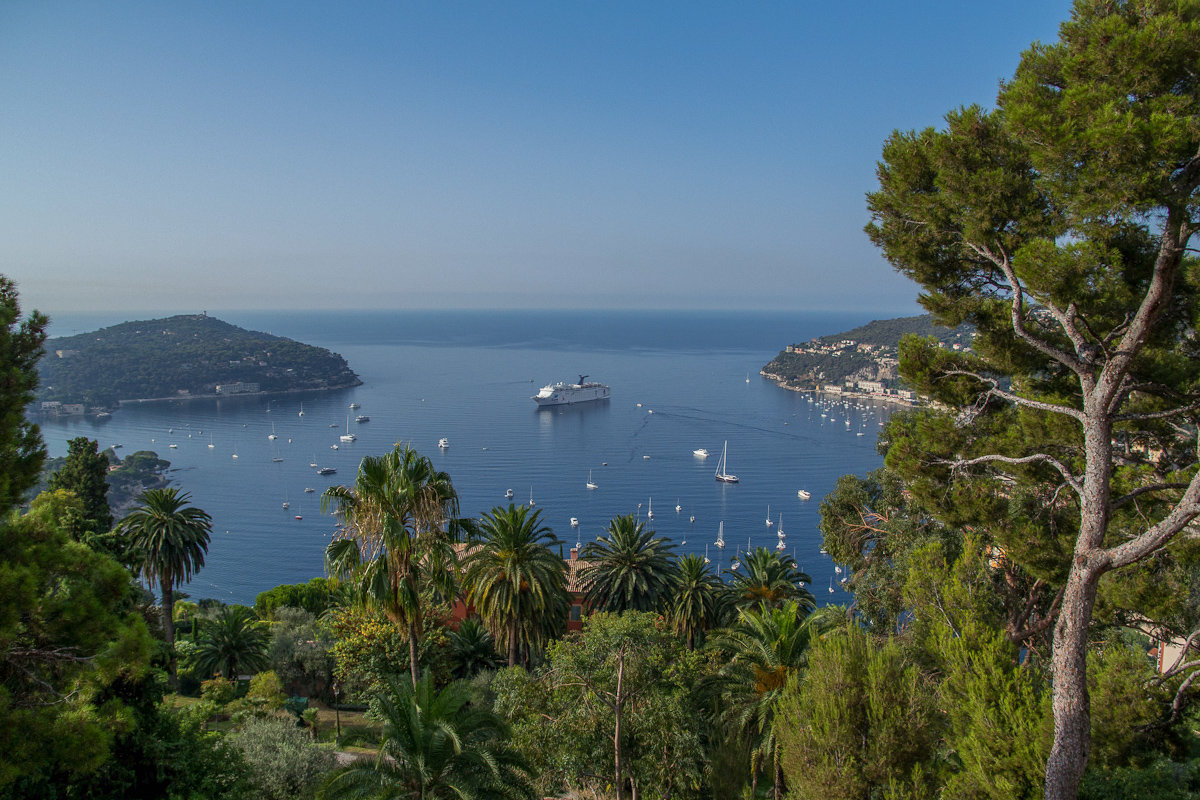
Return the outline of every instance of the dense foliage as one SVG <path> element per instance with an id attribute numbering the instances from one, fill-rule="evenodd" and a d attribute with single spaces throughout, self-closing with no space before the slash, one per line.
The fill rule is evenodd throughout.
<path id="1" fill-rule="evenodd" d="M 327 350 L 266 333 L 249 331 L 202 314 L 123 323 L 96 331 L 50 340 L 47 356 L 37 363 L 42 386 L 38 399 L 109 407 L 120 400 L 177 397 L 181 394 L 214 394 L 216 385 L 243 382 L 257 383 L 262 391 L 314 390 L 358 385 L 360 381 L 342 357 Z"/>

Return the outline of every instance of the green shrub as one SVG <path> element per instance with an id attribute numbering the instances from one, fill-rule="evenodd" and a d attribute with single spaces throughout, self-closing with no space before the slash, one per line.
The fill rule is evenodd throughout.
<path id="1" fill-rule="evenodd" d="M 242 755 L 250 771 L 250 781 L 256 790 L 251 796 L 265 800 L 291 800 L 310 797 L 326 772 L 337 764 L 332 751 L 313 742 L 308 733 L 299 729 L 288 719 L 263 719 L 249 719 L 242 728 L 227 737 L 227 742 Z"/>

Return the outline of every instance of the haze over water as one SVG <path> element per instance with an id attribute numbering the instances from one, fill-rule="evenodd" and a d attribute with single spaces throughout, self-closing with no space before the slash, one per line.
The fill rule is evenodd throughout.
<path id="1" fill-rule="evenodd" d="M 65 455 L 69 438 L 86 435 L 125 454 L 147 448 L 172 462 L 170 479 L 213 517 L 214 534 L 205 567 L 185 590 L 193 596 L 250 604 L 258 593 L 279 584 L 304 581 L 323 574 L 323 551 L 335 527 L 332 517 L 319 513 L 319 493 L 334 483 L 352 483 L 361 457 L 386 452 L 398 441 L 408 442 L 452 476 L 464 514 L 475 516 L 505 502 L 504 490 L 512 488 L 516 504 L 533 500 L 566 548 L 593 540 L 616 514 L 654 512 L 650 525 L 675 542 L 677 552 L 705 553 L 724 569 L 739 547 L 776 546 L 781 515 L 788 550 L 812 577 L 818 602 L 843 601 L 831 560 L 819 554 L 818 505 L 841 474 L 869 472 L 883 462 L 874 449 L 880 422 L 896 409 L 888 405 L 823 409 L 805 393 L 788 392 L 759 377 L 758 370 L 788 343 L 839 332 L 887 314 L 553 311 L 308 312 L 214 313 L 229 322 L 329 348 L 345 356 L 365 384 L 350 390 L 281 396 L 167 402 L 125 406 L 109 419 L 41 419 L 42 432 L 52 456 Z M 612 387 L 611 401 L 539 410 L 529 398 L 546 382 L 577 379 L 581 372 Z M 64 335 L 138 317 L 80 315 L 55 318 L 51 335 Z M 713 472 L 725 441 L 736 486 L 715 482 Z M 712 546 L 722 520 L 727 546 L 723 553 Z M 337 468 L 336 475 L 320 477 L 309 463 Z M 338 441 L 348 423 L 358 441 Z M 706 461 L 691 454 L 702 446 L 712 454 Z M 796 496 L 802 487 L 813 494 L 807 503 Z M 371 422 L 355 424 L 357 414 L 369 415 Z M 589 470 L 598 489 L 586 489 Z"/>

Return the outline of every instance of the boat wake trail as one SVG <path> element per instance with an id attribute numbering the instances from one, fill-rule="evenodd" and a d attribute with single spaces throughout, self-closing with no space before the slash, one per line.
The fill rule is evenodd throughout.
<path id="1" fill-rule="evenodd" d="M 776 428 L 753 424 L 752 422 L 736 421 L 726 417 L 720 417 L 703 409 L 688 407 L 678 407 L 674 410 L 669 407 L 665 409 L 655 408 L 655 415 L 674 419 L 714 424 L 724 429 L 756 431 L 769 434 L 775 437 L 797 441 L 815 441 L 812 437 L 797 433 L 781 431 Z"/>

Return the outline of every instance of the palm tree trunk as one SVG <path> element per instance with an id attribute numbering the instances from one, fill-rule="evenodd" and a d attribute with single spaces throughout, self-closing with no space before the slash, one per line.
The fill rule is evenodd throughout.
<path id="1" fill-rule="evenodd" d="M 784 794 L 784 779 L 782 767 L 779 757 L 779 753 L 776 751 L 774 762 L 774 773 L 775 777 L 774 790 L 774 796 L 775 800 L 783 800 Z"/>
<path id="2" fill-rule="evenodd" d="M 179 688 L 177 673 L 177 660 L 175 646 L 175 634 L 173 618 L 174 598 L 173 580 L 168 579 L 162 581 L 162 594 L 163 628 L 164 640 L 168 649 L 168 667 L 169 685 L 172 691 L 178 692 Z"/>
<path id="3" fill-rule="evenodd" d="M 412 683 L 415 689 L 419 680 L 418 653 L 418 646 L 417 631 L 415 621 L 410 620 L 408 624 L 409 655 L 410 659 L 410 670 Z"/>
<path id="4" fill-rule="evenodd" d="M 515 615 L 510 619 L 508 635 L 509 639 L 508 644 L 508 666 L 511 667 L 516 665 L 518 654 L 517 627 L 517 620 Z"/>

